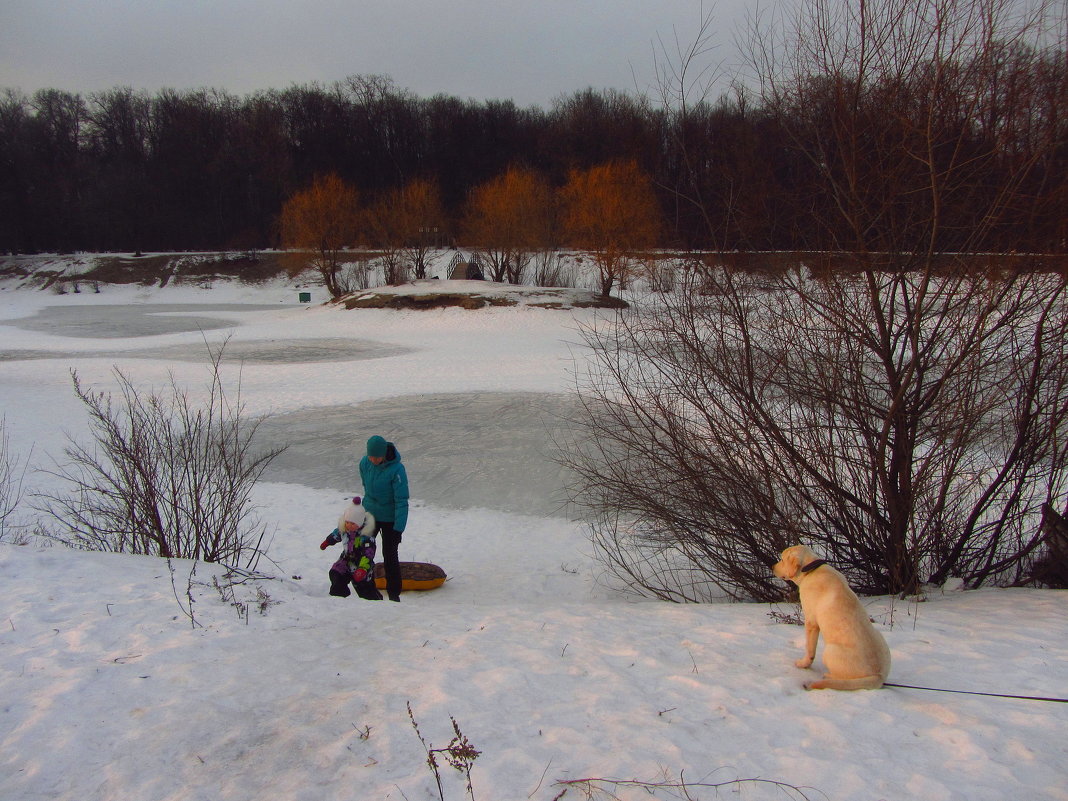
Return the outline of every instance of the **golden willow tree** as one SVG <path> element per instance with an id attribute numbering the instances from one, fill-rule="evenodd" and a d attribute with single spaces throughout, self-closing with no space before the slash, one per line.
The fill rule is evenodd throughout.
<path id="1" fill-rule="evenodd" d="M 416 279 L 426 279 L 433 250 L 441 245 L 446 235 L 446 218 L 437 181 L 417 179 L 386 193 L 367 211 L 366 218 L 372 244 L 382 252 L 381 260 L 387 285 L 401 283 L 412 273 Z"/>
<path id="2" fill-rule="evenodd" d="M 616 284 L 624 286 L 641 263 L 643 253 L 658 244 L 661 230 L 661 216 L 654 193 L 651 179 L 633 160 L 602 164 L 589 169 L 572 171 L 566 184 L 561 191 L 565 234 L 570 245 L 589 252 L 597 267 L 601 294 L 607 296 Z"/>
<path id="3" fill-rule="evenodd" d="M 439 185 L 436 180 L 416 179 L 393 191 L 390 208 L 395 218 L 395 229 L 401 237 L 400 242 L 408 264 L 416 279 L 423 279 L 427 277 L 433 251 L 443 244 L 446 234 L 446 218 Z"/>
<path id="4" fill-rule="evenodd" d="M 483 256 L 490 269 L 490 279 L 515 284 L 521 283 L 532 254 L 548 248 L 551 240 L 554 202 L 553 191 L 542 175 L 530 169 L 512 167 L 502 174 L 475 188 L 469 196 L 463 227 L 471 246 Z"/>
<path id="5" fill-rule="evenodd" d="M 359 230 L 360 211 L 358 191 L 335 174 L 316 177 L 310 186 L 297 192 L 284 203 L 279 222 L 282 246 L 291 252 L 291 272 L 298 272 L 310 265 L 319 272 L 331 297 L 336 298 L 342 294 L 339 278 L 343 248 L 353 244 Z"/>

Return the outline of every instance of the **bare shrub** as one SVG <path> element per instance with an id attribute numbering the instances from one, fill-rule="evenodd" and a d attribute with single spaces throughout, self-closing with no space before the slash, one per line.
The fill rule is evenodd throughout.
<path id="1" fill-rule="evenodd" d="M 578 382 L 587 435 L 564 456 L 579 478 L 572 495 L 594 512 L 594 541 L 608 564 L 653 595 L 681 600 L 705 600 L 716 586 L 735 598 L 775 599 L 783 593 L 767 569 L 782 548 L 800 541 L 811 544 L 844 571 L 861 593 L 914 592 L 920 584 L 961 576 L 969 586 L 1017 581 L 1042 541 L 1041 509 L 1068 490 L 1068 313 L 1063 279 L 1034 275 L 1000 279 L 888 270 L 812 279 L 799 270 L 782 275 L 771 290 L 767 279 L 709 270 L 678 291 L 584 331 L 594 362 Z"/>
<path id="2" fill-rule="evenodd" d="M 139 390 L 127 375 L 116 369 L 119 388 L 117 396 L 84 388 L 76 372 L 72 372 L 75 393 L 86 407 L 95 446 L 82 445 L 70 438 L 65 451 L 67 461 L 51 471 L 70 491 L 39 495 L 42 509 L 56 524 L 51 536 L 85 549 L 192 559 L 254 568 L 262 552 L 265 528 L 255 520 L 250 492 L 268 465 L 284 448 L 254 450 L 253 439 L 262 418 L 246 418 L 239 390 L 232 399 L 224 388 L 220 370 L 222 348 L 211 356 L 211 372 L 206 400 L 199 405 L 173 380 L 163 392 Z"/>
<path id="3" fill-rule="evenodd" d="M 338 290 L 341 296 L 368 289 L 370 285 L 371 261 L 368 256 L 359 256 L 356 261 L 343 263 L 338 271 L 336 279 Z"/>
<path id="4" fill-rule="evenodd" d="M 780 16 L 755 15 L 746 57 L 759 82 L 760 114 L 787 136 L 803 191 L 789 197 L 777 216 L 793 230 L 789 240 L 813 253 L 806 263 L 755 270 L 773 259 L 752 253 L 723 259 L 742 271 L 698 267 L 683 287 L 586 334 L 596 362 L 579 387 L 587 405 L 588 437 L 569 459 L 582 479 L 575 494 L 595 511 L 594 538 L 607 562 L 647 592 L 685 599 L 708 595 L 699 582 L 685 583 L 689 567 L 737 598 L 773 599 L 782 593 L 767 571 L 780 548 L 804 540 L 833 561 L 862 593 L 915 592 L 921 583 L 960 577 L 969 585 L 1019 582 L 1045 546 L 1040 526 L 1043 503 L 1061 508 L 1066 487 L 1068 395 L 1064 280 L 1037 274 L 1039 259 L 1006 272 L 990 263 L 1027 250 L 1028 236 L 1044 224 L 1046 181 L 1060 182 L 1063 170 L 1051 169 L 1063 142 L 1063 69 L 1063 37 L 1046 27 L 1051 4 L 987 0 L 938 2 L 803 0 Z M 743 241 L 762 241 L 761 215 L 747 215 L 737 201 L 737 186 L 761 186 L 759 164 L 746 180 L 721 180 L 696 157 L 709 137 L 699 131 L 675 143 L 683 172 L 679 197 L 701 211 L 713 243 L 735 224 Z M 714 74 L 699 69 L 712 27 L 708 16 L 689 49 L 679 46 L 660 70 L 663 100 L 683 124 L 699 121 Z M 729 112 L 745 112 L 743 95 Z"/>
<path id="5" fill-rule="evenodd" d="M 17 453 L 11 450 L 9 437 L 7 432 L 6 417 L 0 417 L 0 542 L 7 541 L 17 529 L 11 525 L 11 519 L 23 496 L 24 479 L 28 461 L 24 464 Z"/>
<path id="6" fill-rule="evenodd" d="M 386 249 L 383 255 L 378 258 L 376 262 L 381 271 L 383 284 L 391 286 L 396 286 L 406 283 L 409 279 L 408 267 L 401 257 L 400 249 Z"/>
<path id="7" fill-rule="evenodd" d="M 648 281 L 649 289 L 654 292 L 667 292 L 672 290 L 676 287 L 677 277 L 676 263 L 671 259 L 664 259 L 649 255 L 645 260 L 645 264 L 642 272 Z"/>
<path id="8" fill-rule="evenodd" d="M 572 288 L 577 286 L 577 280 L 573 269 L 565 261 L 558 250 L 552 249 L 544 249 L 534 252 L 533 257 L 533 279 L 534 285 L 544 287 L 567 287 Z"/>

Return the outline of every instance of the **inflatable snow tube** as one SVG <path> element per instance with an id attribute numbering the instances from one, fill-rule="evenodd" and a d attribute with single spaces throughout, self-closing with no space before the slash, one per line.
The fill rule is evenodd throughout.
<path id="1" fill-rule="evenodd" d="M 434 589 L 441 586 L 446 580 L 447 576 L 444 570 L 435 564 L 419 562 L 399 562 L 402 582 L 402 591 L 420 591 Z M 377 563 L 374 569 L 375 584 L 380 589 L 386 589 L 386 582 L 383 563 Z"/>

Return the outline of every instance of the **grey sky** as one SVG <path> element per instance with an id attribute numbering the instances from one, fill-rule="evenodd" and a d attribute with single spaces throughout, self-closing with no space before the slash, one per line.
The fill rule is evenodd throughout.
<path id="1" fill-rule="evenodd" d="M 693 37 L 702 15 L 701 0 L 324 0 L 0 0 L 0 86 L 31 92 L 43 87 L 86 93 L 122 85 L 142 89 L 214 87 L 238 94 L 316 81 L 326 84 L 353 74 L 387 74 L 399 85 L 423 96 L 443 93 L 463 98 L 510 98 L 520 105 L 549 106 L 554 97 L 584 88 L 646 89 L 654 83 L 653 50 L 657 38 Z M 744 15 L 746 0 L 721 0 L 715 5 L 721 57 L 730 49 L 731 29 Z"/>

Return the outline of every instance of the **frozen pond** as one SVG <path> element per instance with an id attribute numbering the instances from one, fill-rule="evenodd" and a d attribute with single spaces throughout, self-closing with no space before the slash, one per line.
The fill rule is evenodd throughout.
<path id="1" fill-rule="evenodd" d="M 21 329 L 74 338 L 124 338 L 201 331 L 233 327 L 235 319 L 227 319 L 226 315 L 238 316 L 243 313 L 278 308 L 270 305 L 238 304 L 153 304 L 149 305 L 96 305 L 50 306 L 29 317 L 8 321 L 4 323 Z M 218 316 L 198 316 L 197 312 L 207 312 Z"/>
<path id="2" fill-rule="evenodd" d="M 406 464 L 414 499 L 456 510 L 474 507 L 541 516 L 563 516 L 566 471 L 555 462 L 552 451 L 571 436 L 563 420 L 575 402 L 567 396 L 553 393 L 468 392 L 406 396 L 353 405 L 337 405 L 276 414 L 265 420 L 259 432 L 262 445 L 288 443 L 288 448 L 270 467 L 264 479 L 347 493 L 361 492 L 357 467 L 367 436 L 376 432 L 395 442 Z M 238 327 L 244 314 L 278 307 L 248 304 L 155 304 L 151 305 L 98 305 L 44 308 L 34 316 L 3 323 L 24 329 L 79 339 L 82 349 L 93 341 Z M 225 357 L 253 364 L 291 364 L 383 358 L 410 352 L 403 347 L 339 338 L 228 341 Z M 204 343 L 120 350 L 0 350 L 0 360 L 97 358 L 205 361 L 207 356 Z"/>
<path id="3" fill-rule="evenodd" d="M 243 341 L 229 341 L 225 346 L 225 357 L 227 362 L 275 364 L 288 364 L 381 358 L 406 353 L 409 349 L 343 338 L 321 338 L 313 339 Z M 0 350 L 0 361 L 40 359 L 102 358 L 143 359 L 206 362 L 208 358 L 207 346 L 200 342 L 197 346 L 180 345 L 128 350 L 108 350 L 71 352 L 35 350 Z M 219 345 L 212 343 L 212 353 Z"/>
<path id="4" fill-rule="evenodd" d="M 241 315 L 262 310 L 276 310 L 278 306 L 247 304 L 155 304 L 151 305 L 107 305 L 47 307 L 30 317 L 7 321 L 2 324 L 27 330 L 84 340 L 130 338 L 231 328 L 240 324 Z M 334 338 L 261 340 L 251 342 L 231 341 L 226 344 L 226 359 L 250 363 L 287 364 L 380 358 L 407 353 L 408 349 L 338 337 Z M 204 362 L 208 355 L 206 346 L 173 345 L 154 348 L 65 352 L 56 350 L 0 349 L 0 361 L 39 359 L 101 358 L 137 358 Z M 210 313 L 219 316 L 206 317 L 202 313 Z"/>
<path id="5" fill-rule="evenodd" d="M 452 393 L 395 398 L 354 405 L 318 408 L 271 416 L 260 426 L 264 444 L 288 442 L 289 448 L 273 462 L 264 478 L 349 493 L 361 492 L 357 465 L 369 435 L 377 432 L 395 443 L 406 466 L 413 496 L 430 504 L 459 509 L 477 507 L 538 516 L 563 516 L 566 470 L 555 462 L 553 452 L 569 435 L 562 417 L 574 403 L 566 395 L 534 393 Z"/>

